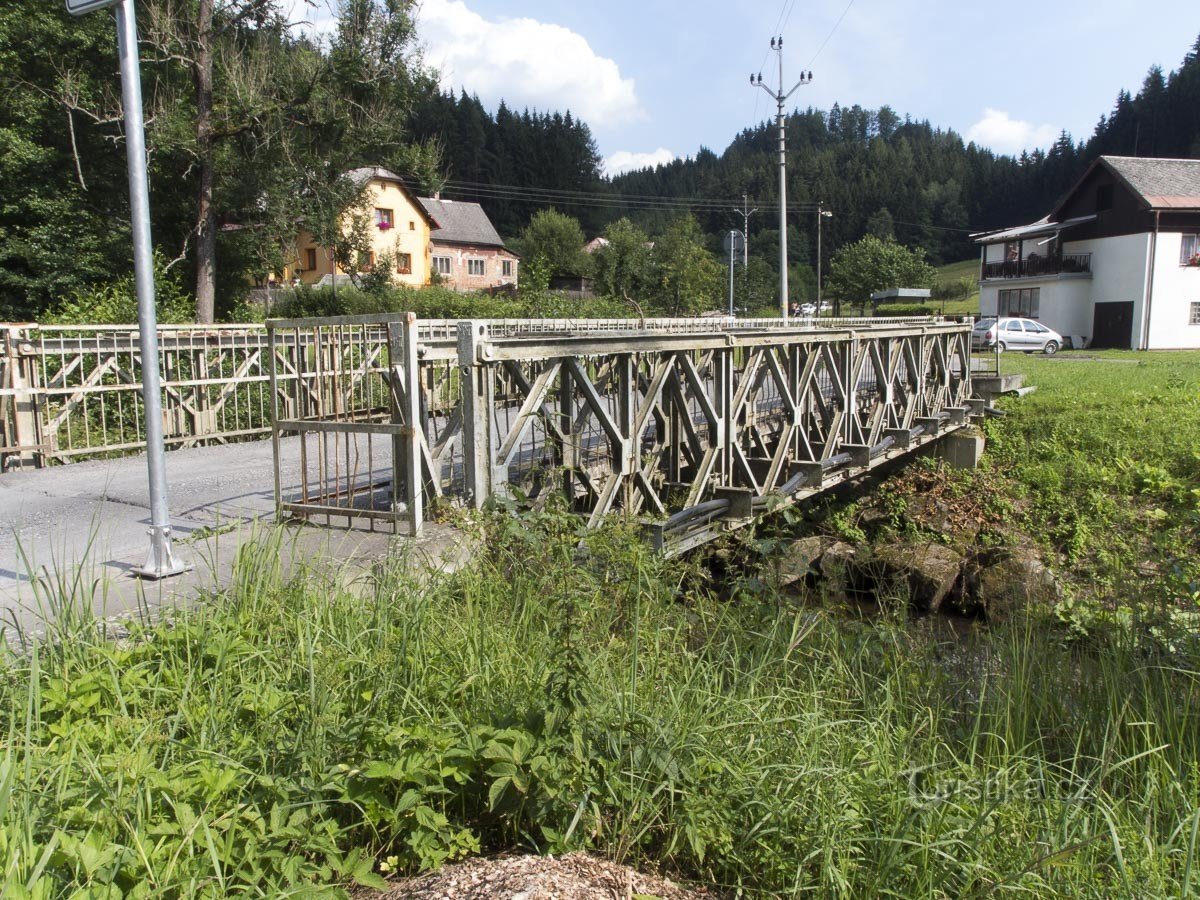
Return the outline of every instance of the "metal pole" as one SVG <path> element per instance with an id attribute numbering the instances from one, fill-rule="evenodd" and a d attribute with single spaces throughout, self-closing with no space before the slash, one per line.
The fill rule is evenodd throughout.
<path id="1" fill-rule="evenodd" d="M 730 232 L 729 281 L 729 316 L 732 320 L 734 316 L 734 270 L 735 262 L 736 242 L 733 237 L 736 232 Z"/>
<path id="2" fill-rule="evenodd" d="M 787 253 L 786 212 L 787 195 L 786 188 L 786 134 L 784 112 L 786 98 L 783 92 L 783 78 L 782 53 L 781 48 L 778 54 L 779 84 L 779 92 L 777 96 L 777 121 L 779 137 L 779 192 L 780 196 L 779 217 L 780 245 L 780 302 L 781 318 L 786 321 L 788 317 L 788 276 Z"/>
<path id="3" fill-rule="evenodd" d="M 115 6 L 124 111 L 138 317 L 151 515 L 150 548 L 145 564 L 134 572 L 144 578 L 157 579 L 182 573 L 191 567 L 174 556 L 169 523 L 156 314 L 148 185 L 136 19 L 133 0 L 119 0 Z"/>
<path id="4" fill-rule="evenodd" d="M 748 248 L 749 218 L 759 210 L 756 208 L 751 210 L 748 205 L 748 196 L 743 193 L 743 207 L 741 211 L 733 207 L 733 212 L 737 215 L 741 215 L 743 219 L 743 231 L 744 243 L 743 248 L 744 284 L 746 300 L 746 306 L 750 307 L 750 293 L 748 263 L 749 259 Z"/>
<path id="5" fill-rule="evenodd" d="M 832 217 L 833 213 L 823 208 L 823 201 L 820 201 L 817 208 L 818 232 L 817 265 L 817 314 L 819 315 L 821 310 L 822 296 L 822 219 Z"/>
<path id="6" fill-rule="evenodd" d="M 778 59 L 779 88 L 777 92 L 763 84 L 761 72 L 756 79 L 751 75 L 751 83 L 767 91 L 777 103 L 777 122 L 779 138 L 780 198 L 780 303 L 781 318 L 786 321 L 788 317 L 788 285 L 786 219 L 786 135 L 784 110 L 786 101 L 800 86 L 811 83 L 813 74 L 801 72 L 800 80 L 786 94 L 784 90 L 782 55 L 782 36 L 771 40 L 771 48 L 776 51 Z"/>
<path id="7" fill-rule="evenodd" d="M 822 240 L 821 242 L 823 210 L 820 201 L 817 208 L 818 237 L 817 258 L 817 274 L 816 299 L 817 315 L 820 316 L 822 293 Z"/>

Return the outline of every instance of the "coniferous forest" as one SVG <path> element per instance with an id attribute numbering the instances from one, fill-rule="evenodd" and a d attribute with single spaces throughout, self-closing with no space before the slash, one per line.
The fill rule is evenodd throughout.
<path id="1" fill-rule="evenodd" d="M 685 211 L 694 215 L 715 251 L 723 232 L 740 224 L 728 206 L 743 195 L 768 208 L 776 198 L 775 125 L 768 120 L 746 129 L 720 154 L 707 148 L 668 165 L 606 178 L 591 130 L 568 111 L 488 109 L 473 95 L 444 93 L 420 61 L 413 3 L 340 0 L 335 33 L 320 44 L 289 26 L 279 0 L 147 0 L 139 6 L 156 247 L 163 262 L 212 315 L 230 309 L 252 274 L 276 270 L 287 260 L 296 223 L 335 220 L 342 201 L 337 176 L 355 165 L 383 165 L 403 175 L 418 192 L 480 201 L 504 237 L 515 238 L 539 209 L 551 207 L 578 219 L 589 238 L 624 216 L 654 237 Z M 924 248 L 934 263 L 971 256 L 970 232 L 1037 218 L 1098 155 L 1200 156 L 1200 39 L 1176 70 L 1152 67 L 1135 95 L 1123 90 L 1085 141 L 1063 133 L 1052 147 L 1013 158 L 965 142 L 957 133 L 891 109 L 854 106 L 794 111 L 788 118 L 791 262 L 803 267 L 815 260 L 815 202 L 836 212 L 823 226 L 824 258 L 868 232 Z M 35 318 L 69 294 L 114 281 L 130 266 L 128 207 L 112 21 L 107 13 L 72 20 L 57 3 L 11 0 L 0 15 L 0 319 Z M 771 215 L 751 219 L 751 239 L 767 261 L 778 236 Z"/>

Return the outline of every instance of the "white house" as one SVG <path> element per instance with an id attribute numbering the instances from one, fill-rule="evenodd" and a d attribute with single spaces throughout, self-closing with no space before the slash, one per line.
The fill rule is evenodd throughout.
<path id="1" fill-rule="evenodd" d="M 1200 160 L 1131 158 L 1107 156 L 1098 158 L 1048 216 L 1032 224 L 973 236 L 981 246 L 980 311 L 982 316 L 1011 315 L 1037 319 L 1071 339 L 1076 346 L 1145 349 L 1200 348 Z"/>

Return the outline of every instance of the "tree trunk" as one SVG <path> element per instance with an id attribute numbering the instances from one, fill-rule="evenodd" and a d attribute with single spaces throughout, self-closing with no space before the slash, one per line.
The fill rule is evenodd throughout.
<path id="1" fill-rule="evenodd" d="M 208 324 L 213 322 L 215 313 L 216 221 L 213 206 L 214 165 L 212 123 L 213 81 L 212 36 L 214 12 L 214 0 L 199 0 L 197 40 L 194 76 L 196 95 L 196 129 L 199 182 L 197 213 L 196 270 L 196 318 L 199 323 Z"/>

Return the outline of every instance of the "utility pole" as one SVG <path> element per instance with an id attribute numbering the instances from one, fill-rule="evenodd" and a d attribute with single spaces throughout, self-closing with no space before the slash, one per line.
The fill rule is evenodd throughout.
<path id="1" fill-rule="evenodd" d="M 785 94 L 783 77 L 782 36 L 771 38 L 771 48 L 776 51 L 778 62 L 778 90 L 774 91 L 763 83 L 761 71 L 757 76 L 751 75 L 751 84 L 760 87 L 776 100 L 779 149 L 780 187 L 779 191 L 780 211 L 780 301 L 781 316 L 785 321 L 788 317 L 788 286 L 786 220 L 786 158 L 785 103 L 800 86 L 812 83 L 812 72 L 801 72 L 800 80 Z"/>
<path id="2" fill-rule="evenodd" d="M 822 291 L 822 244 L 821 240 L 822 228 L 822 219 L 832 217 L 833 212 L 823 208 L 823 201 L 819 201 L 817 207 L 817 235 L 818 239 L 817 256 L 817 315 L 819 316 L 821 311 Z"/>
<path id="3" fill-rule="evenodd" d="M 748 206 L 748 197 L 744 192 L 743 196 L 743 207 L 740 211 L 736 208 L 731 208 L 735 215 L 739 215 L 743 217 L 743 229 L 742 233 L 744 237 L 743 255 L 744 275 L 744 281 L 746 292 L 746 298 L 747 306 L 749 303 L 749 283 L 748 260 L 749 225 L 749 218 L 760 210 L 756 208 L 751 210 Z"/>

